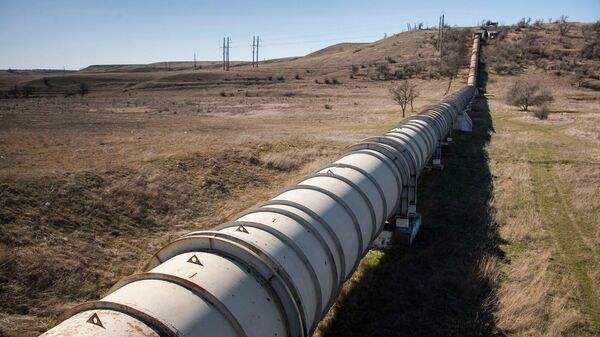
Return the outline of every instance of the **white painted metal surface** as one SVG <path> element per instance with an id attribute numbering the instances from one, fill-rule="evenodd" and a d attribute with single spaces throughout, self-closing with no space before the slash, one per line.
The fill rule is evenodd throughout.
<path id="1" fill-rule="evenodd" d="M 402 207 L 414 212 L 414 200 L 410 203 L 410 189 L 416 189 L 416 178 L 454 126 L 459 115 L 463 114 L 476 92 L 473 79 L 477 77 L 473 61 L 468 86 L 419 114 L 406 119 L 383 136 L 369 138 L 353 146 L 339 159 L 277 195 L 272 199 L 240 214 L 231 222 L 218 226 L 215 230 L 190 233 L 162 248 L 148 263 L 147 272 L 131 276 L 119 282 L 103 300 L 83 304 L 70 311 L 67 319 L 43 335 L 47 337 L 62 336 L 277 336 L 303 337 L 310 336 L 321 318 L 332 305 L 344 281 L 351 276 L 361 259 L 381 232 L 385 221 L 396 214 Z M 475 39 L 473 49 L 476 63 L 479 40 Z"/>
<path id="2" fill-rule="evenodd" d="M 481 39 L 479 35 L 475 35 L 473 42 L 470 64 L 468 82 L 468 86 L 475 86 L 477 78 L 478 72 L 479 55 L 480 43 Z"/>

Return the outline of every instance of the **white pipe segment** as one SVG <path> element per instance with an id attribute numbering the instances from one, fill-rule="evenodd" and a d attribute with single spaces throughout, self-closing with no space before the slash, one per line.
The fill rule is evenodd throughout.
<path id="1" fill-rule="evenodd" d="M 67 319 L 41 336 L 47 337 L 70 336 L 234 336 L 262 337 L 273 336 L 307 337 L 311 335 L 320 320 L 333 304 L 345 280 L 350 277 L 382 229 L 386 220 L 395 216 L 409 187 L 409 181 L 416 178 L 452 129 L 454 121 L 469 105 L 477 90 L 471 84 L 417 115 L 407 118 L 382 136 L 369 138 L 349 148 L 339 159 L 265 202 L 238 215 L 234 219 L 211 230 L 190 233 L 170 243 L 155 254 L 149 262 L 145 272 L 128 277 L 116 284 L 102 300 L 84 303 L 66 313 Z"/>
<path id="2" fill-rule="evenodd" d="M 476 84 L 478 68 L 479 59 L 480 37 L 479 35 L 475 35 L 473 42 L 470 64 L 468 82 L 468 86 L 475 86 Z"/>

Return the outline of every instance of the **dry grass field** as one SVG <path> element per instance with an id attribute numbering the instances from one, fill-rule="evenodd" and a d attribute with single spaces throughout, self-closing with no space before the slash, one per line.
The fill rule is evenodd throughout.
<path id="1" fill-rule="evenodd" d="M 75 73 L 0 72 L 0 90 L 7 95 L 14 85 L 33 87 L 30 98 L 0 98 L 0 336 L 35 336 L 51 327 L 62 311 L 84 300 L 97 299 L 119 279 L 140 269 L 156 249 L 185 232 L 214 227 L 334 158 L 348 145 L 391 128 L 402 116 L 387 92 L 391 81 L 376 78 L 378 64 L 388 64 L 392 73 L 418 60 L 427 66 L 412 78 L 420 93 L 415 111 L 442 99 L 449 83 L 428 68 L 435 63 L 435 32 L 423 30 L 399 34 L 372 44 L 341 44 L 304 57 L 269 61 L 256 70 L 237 62 L 227 74 L 209 62 L 194 72 L 189 63 L 126 66 L 94 66 Z M 549 45 L 561 44 L 562 59 L 553 59 L 542 67 L 526 63 L 512 75 L 494 71 L 497 60 L 487 58 L 499 46 L 485 46 L 484 93 L 478 97 L 472 115 L 475 132 L 457 134 L 456 142 L 445 151 L 445 170 L 424 172 L 420 182 L 419 209 L 425 222 L 414 246 L 369 252 L 314 336 L 598 336 L 600 330 L 600 92 L 576 86 L 575 73 L 561 67 L 559 75 L 553 67 L 569 57 L 554 26 L 539 30 Z M 555 97 L 548 120 L 541 121 L 505 103 L 507 90 L 517 78 L 538 79 Z M 568 38 L 574 53 L 581 49 L 585 38 L 576 34 Z M 465 84 L 466 69 L 451 84 L 450 93 Z M 79 83 L 88 83 L 91 92 L 82 97 L 76 94 Z M 513 40 L 525 32 L 512 30 L 507 33 Z M 358 73 L 350 79 L 350 65 L 357 65 Z"/>

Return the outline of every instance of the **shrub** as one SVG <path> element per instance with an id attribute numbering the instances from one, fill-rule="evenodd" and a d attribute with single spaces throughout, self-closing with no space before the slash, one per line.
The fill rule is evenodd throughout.
<path id="1" fill-rule="evenodd" d="M 519 107 L 522 111 L 528 111 L 529 106 L 541 106 L 554 100 L 551 94 L 540 87 L 539 84 L 526 81 L 516 81 L 507 94 L 507 103 L 511 105 Z"/>
<path id="2" fill-rule="evenodd" d="M 541 120 L 547 120 L 550 112 L 547 105 L 546 106 L 545 104 L 541 106 L 540 109 L 533 112 L 534 117 L 535 117 Z"/>
<path id="3" fill-rule="evenodd" d="M 285 77 L 283 76 L 278 76 L 277 79 L 279 81 L 285 81 Z"/>
<path id="4" fill-rule="evenodd" d="M 520 67 L 515 63 L 510 62 L 506 62 L 498 60 L 498 61 L 494 62 L 492 68 L 497 74 L 504 75 L 513 75 L 519 71 Z"/>
<path id="5" fill-rule="evenodd" d="M 328 104 L 325 104 L 325 109 L 330 110 L 332 109 L 332 106 Z"/>
<path id="6" fill-rule="evenodd" d="M 33 92 L 33 87 L 29 85 L 24 85 L 22 89 L 22 95 L 24 98 L 28 98 Z"/>
<path id="7" fill-rule="evenodd" d="M 524 18 L 524 17 L 518 22 L 517 23 L 517 27 L 520 28 L 525 28 L 529 26 L 532 20 L 531 18 Z"/>
<path id="8" fill-rule="evenodd" d="M 272 81 L 273 80 L 273 76 L 268 76 L 268 81 Z"/>
<path id="9" fill-rule="evenodd" d="M 352 66 L 351 64 L 351 73 L 350 78 L 354 78 L 358 73 L 359 69 L 359 67 L 353 64 Z"/>
<path id="10" fill-rule="evenodd" d="M 44 85 L 48 87 L 49 87 L 53 86 L 51 85 L 48 78 L 46 77 L 44 77 L 43 80 Z"/>
<path id="11" fill-rule="evenodd" d="M 581 52 L 583 57 L 589 59 L 600 59 L 600 21 L 598 21 L 590 27 L 584 30 L 584 36 L 586 43 Z"/>
<path id="12" fill-rule="evenodd" d="M 301 78 L 299 74 L 296 74 L 295 77 L 296 80 L 301 80 Z"/>
<path id="13" fill-rule="evenodd" d="M 304 157 L 295 152 L 286 152 L 282 153 L 270 153 L 261 158 L 261 162 L 268 168 L 286 172 L 290 172 L 296 170 L 301 167 L 303 163 Z"/>
<path id="14" fill-rule="evenodd" d="M 411 62 L 401 67 L 394 72 L 394 77 L 397 79 L 404 79 L 416 77 L 422 74 L 426 69 L 427 68 L 420 63 L 416 62 Z"/>
<path id="15" fill-rule="evenodd" d="M 335 85 L 340 84 L 339 80 L 336 78 L 332 78 L 331 81 L 331 83 Z"/>
<path id="16" fill-rule="evenodd" d="M 90 90 L 90 86 L 87 83 L 83 82 L 81 84 L 80 82 L 77 92 L 82 98 L 85 94 L 88 94 Z"/>
<path id="17" fill-rule="evenodd" d="M 20 94 L 21 94 L 21 90 L 19 86 L 18 85 L 14 85 L 8 92 L 8 96 L 12 97 L 13 98 L 19 98 Z"/>
<path id="18" fill-rule="evenodd" d="M 225 97 L 228 95 L 223 91 L 221 91 L 220 94 L 220 96 Z"/>
<path id="19" fill-rule="evenodd" d="M 389 66 L 387 64 L 383 63 L 384 64 L 379 64 L 377 67 L 377 72 L 378 72 L 377 77 L 379 80 L 382 76 L 384 80 L 385 80 L 389 78 L 390 70 Z"/>

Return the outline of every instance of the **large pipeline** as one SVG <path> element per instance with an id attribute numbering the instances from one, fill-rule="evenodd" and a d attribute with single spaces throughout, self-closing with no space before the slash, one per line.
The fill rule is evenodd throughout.
<path id="1" fill-rule="evenodd" d="M 478 74 L 479 58 L 479 54 L 481 38 L 481 35 L 478 33 L 474 36 L 472 50 L 469 69 L 468 81 L 467 86 L 476 86 L 477 78 Z"/>
<path id="2" fill-rule="evenodd" d="M 381 136 L 369 138 L 352 146 L 337 160 L 267 201 L 236 216 L 232 221 L 220 225 L 212 230 L 192 232 L 172 242 L 157 252 L 148 263 L 145 272 L 127 277 L 116 284 L 103 299 L 78 305 L 65 314 L 66 319 L 42 336 L 218 336 L 255 337 L 278 336 L 303 337 L 310 336 L 321 319 L 333 304 L 343 284 L 352 274 L 382 229 L 386 219 L 392 218 L 400 208 L 407 191 L 407 182 L 418 175 L 452 129 L 457 117 L 465 111 L 476 93 L 475 83 L 479 42 L 478 36 L 474 41 L 469 80 L 469 85 L 415 116 L 405 119 L 396 127 Z"/>

